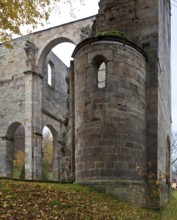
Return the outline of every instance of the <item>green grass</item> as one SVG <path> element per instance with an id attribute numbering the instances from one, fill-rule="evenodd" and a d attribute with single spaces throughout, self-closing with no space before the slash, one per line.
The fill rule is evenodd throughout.
<path id="1" fill-rule="evenodd" d="M 162 216 L 163 218 L 162 219 L 172 220 L 176 220 L 177 218 L 177 191 L 172 191 L 172 193 L 169 201 L 165 206 L 164 208 L 163 206 L 162 213 L 163 215 Z"/>
<path id="2" fill-rule="evenodd" d="M 128 220 L 126 219 L 135 220 L 141 220 L 139 219 L 148 220 L 158 219 L 169 220 L 177 220 L 177 192 L 173 191 L 170 201 L 166 205 L 161 211 L 149 211 L 142 209 L 137 209 L 134 205 L 121 202 L 103 194 L 96 192 L 89 188 L 74 184 L 73 185 L 65 184 L 60 184 L 25 182 L 0 179 L 0 220 L 18 219 L 19 220 L 56 220 L 54 219 L 63 220 Z"/>

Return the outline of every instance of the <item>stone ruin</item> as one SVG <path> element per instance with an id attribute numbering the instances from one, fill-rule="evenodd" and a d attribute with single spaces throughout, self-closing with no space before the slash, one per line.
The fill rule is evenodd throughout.
<path id="1" fill-rule="evenodd" d="M 0 176 L 7 177 L 13 177 L 14 146 L 19 145 L 16 132 L 19 127 L 23 130 L 23 144 L 25 155 L 25 180 L 42 180 L 42 129 L 45 125 L 51 130 L 53 137 L 53 181 L 74 182 L 91 186 L 97 189 L 127 201 L 135 200 L 139 191 L 139 199 L 143 200 L 146 179 L 143 173 L 153 173 L 153 180 L 160 180 L 160 192 L 158 198 L 159 204 L 163 204 L 167 197 L 171 179 L 170 165 L 171 161 L 170 156 L 171 148 L 170 144 L 171 134 L 170 71 L 170 2 L 166 0 L 157 1 L 151 0 L 147 1 L 143 0 L 100 0 L 98 15 L 65 24 L 24 36 L 13 41 L 13 49 L 9 50 L 4 45 L 0 46 L 0 146 Z M 56 45 L 64 42 L 73 42 L 76 46 L 69 69 L 51 50 Z M 48 82 L 48 64 L 51 68 L 52 78 L 49 86 Z"/>

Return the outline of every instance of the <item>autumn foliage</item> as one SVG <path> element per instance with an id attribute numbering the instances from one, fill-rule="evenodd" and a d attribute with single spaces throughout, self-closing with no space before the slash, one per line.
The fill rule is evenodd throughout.
<path id="1" fill-rule="evenodd" d="M 42 179 L 45 180 L 52 180 L 53 178 L 53 137 L 51 131 L 49 129 L 45 129 L 45 133 L 43 134 L 42 149 Z"/>
<path id="2" fill-rule="evenodd" d="M 20 150 L 16 153 L 14 163 L 14 168 L 19 169 L 23 167 L 24 161 L 24 152 Z"/>
<path id="3" fill-rule="evenodd" d="M 21 35 L 21 30 L 19 29 L 23 26 L 30 25 L 33 29 L 40 25 L 44 26 L 54 8 L 59 7 L 57 4 L 61 1 L 70 5 L 71 10 L 72 10 L 74 2 L 74 0 L 0 0 L 0 42 L 6 42 L 10 40 L 14 34 L 17 35 Z M 80 0 L 81 3 L 84 0 Z"/>
<path id="4" fill-rule="evenodd" d="M 24 179 L 25 175 L 25 171 L 24 168 L 25 170 L 24 166 L 25 166 L 24 162 L 25 156 L 24 151 L 20 150 L 18 150 L 15 155 L 15 158 L 13 162 L 13 177 L 16 178 L 20 179 Z"/>
<path id="5" fill-rule="evenodd" d="M 173 197 L 159 215 L 159 211 L 147 211 L 144 209 L 139 209 L 133 204 L 129 204 L 118 201 L 109 196 L 97 192 L 89 188 L 74 184 L 75 185 L 53 183 L 53 184 L 30 182 L 26 182 L 7 180 L 0 179 L 0 219 L 3 220 L 43 220 L 141 220 L 139 219 L 150 220 L 156 219 L 165 220 L 175 220 L 177 212 L 176 203 L 177 205 L 177 191 L 174 191 Z"/>
<path id="6" fill-rule="evenodd" d="M 23 25 L 30 25 L 34 28 L 39 24 L 43 24 L 43 22 L 49 18 L 49 14 L 51 10 L 51 3 L 55 1 L 47 0 L 39 0 L 35 1 L 31 0 L 0 0 L 0 12 L 1 10 L 0 17 L 0 40 L 3 41 L 8 39 L 6 38 L 10 38 L 14 34 L 20 35 L 21 34 L 20 27 Z M 59 0 L 55 0 L 56 3 Z"/>

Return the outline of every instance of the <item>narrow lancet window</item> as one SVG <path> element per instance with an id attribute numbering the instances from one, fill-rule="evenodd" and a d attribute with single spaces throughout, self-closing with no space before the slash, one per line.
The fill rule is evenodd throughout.
<path id="1" fill-rule="evenodd" d="M 49 86 L 52 86 L 52 67 L 50 63 L 48 63 L 48 75 L 47 82 Z"/>
<path id="2" fill-rule="evenodd" d="M 106 86 L 106 65 L 103 61 L 103 64 L 102 62 L 98 70 L 98 80 L 97 78 L 98 82 L 98 88 L 105 88 Z"/>

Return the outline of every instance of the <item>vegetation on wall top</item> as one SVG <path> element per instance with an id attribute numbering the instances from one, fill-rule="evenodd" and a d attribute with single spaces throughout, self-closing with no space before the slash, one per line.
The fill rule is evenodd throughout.
<path id="1" fill-rule="evenodd" d="M 109 31 L 105 31 L 98 34 L 98 38 L 100 36 L 109 36 L 118 37 L 123 39 L 128 40 L 128 39 L 123 32 L 116 30 L 113 30 Z"/>

